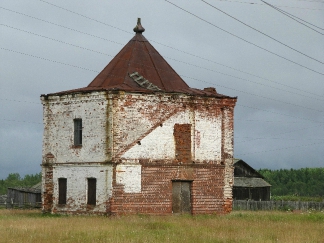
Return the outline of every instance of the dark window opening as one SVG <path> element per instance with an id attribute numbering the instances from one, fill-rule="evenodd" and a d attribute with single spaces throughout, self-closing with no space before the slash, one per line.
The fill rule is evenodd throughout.
<path id="1" fill-rule="evenodd" d="M 74 119 L 74 145 L 77 146 L 82 145 L 82 119 Z"/>
<path id="2" fill-rule="evenodd" d="M 88 191 L 87 204 L 90 205 L 96 205 L 96 179 L 94 178 L 88 178 Z"/>
<path id="3" fill-rule="evenodd" d="M 67 186 L 67 179 L 65 178 L 59 178 L 58 181 L 58 187 L 59 191 L 58 204 L 66 204 Z"/>

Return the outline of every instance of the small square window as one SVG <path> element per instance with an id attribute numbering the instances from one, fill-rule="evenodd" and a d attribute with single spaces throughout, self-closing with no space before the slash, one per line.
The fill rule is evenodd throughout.
<path id="1" fill-rule="evenodd" d="M 82 145 L 82 119 L 74 119 L 74 144 L 75 146 L 79 146 Z"/>

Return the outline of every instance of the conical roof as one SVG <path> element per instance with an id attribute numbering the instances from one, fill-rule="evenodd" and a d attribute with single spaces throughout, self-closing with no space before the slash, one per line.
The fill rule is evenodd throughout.
<path id="1" fill-rule="evenodd" d="M 163 91 L 186 91 L 189 87 L 157 51 L 139 31 L 135 35 L 111 61 L 97 76 L 87 87 L 98 87 L 124 89 L 122 90 L 139 91 L 145 90 L 147 86 L 142 87 L 139 83 L 143 83 L 144 79 L 156 86 L 159 89 Z M 134 81 L 135 76 L 137 77 L 142 76 L 142 80 Z M 135 73 L 139 75 L 130 76 Z"/>
<path id="2" fill-rule="evenodd" d="M 217 94 L 215 88 L 207 88 L 202 90 L 191 88 L 185 82 L 158 52 L 141 33 L 145 31 L 141 24 L 140 19 L 138 19 L 138 23 L 134 29 L 135 35 L 121 50 L 99 74 L 94 79 L 87 87 L 58 93 L 62 93 L 108 90 L 120 90 L 134 92 L 153 92 L 157 91 L 162 92 L 176 92 L 192 94 L 225 97 L 224 95 Z"/>

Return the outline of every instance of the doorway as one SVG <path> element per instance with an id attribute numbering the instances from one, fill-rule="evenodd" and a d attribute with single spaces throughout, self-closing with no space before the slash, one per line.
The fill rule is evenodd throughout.
<path id="1" fill-rule="evenodd" d="M 187 213 L 191 213 L 191 194 L 190 190 L 191 182 L 189 181 L 173 181 L 172 184 L 172 209 L 173 213 L 178 214 Z"/>

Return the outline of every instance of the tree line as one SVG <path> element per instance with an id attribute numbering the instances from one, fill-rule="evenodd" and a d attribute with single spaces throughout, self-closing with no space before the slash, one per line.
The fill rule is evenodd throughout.
<path id="1" fill-rule="evenodd" d="M 324 168 L 302 168 L 300 169 L 281 169 L 277 170 L 263 169 L 258 170 L 259 173 L 264 176 L 266 181 L 272 185 L 271 190 L 272 196 L 285 196 L 290 195 L 310 197 L 324 197 Z M 7 187 L 31 187 L 40 182 L 41 180 L 41 173 L 26 175 L 22 177 L 17 173 L 10 173 L 5 180 L 0 180 L 0 195 L 7 193 Z"/>
<path id="2" fill-rule="evenodd" d="M 290 195 L 308 197 L 324 197 L 324 168 L 302 168 L 300 169 L 281 169 L 277 170 L 263 169 L 258 170 L 259 173 L 264 176 L 266 181 L 272 185 L 271 190 L 272 196 L 283 196 Z"/>
<path id="3" fill-rule="evenodd" d="M 35 185 L 41 181 L 41 173 L 26 175 L 23 177 L 21 177 L 19 173 L 10 173 L 7 177 L 6 179 L 1 179 L 0 182 L 0 195 L 7 194 L 7 188 L 10 187 L 16 188 L 19 187 L 23 187 L 27 188 L 31 187 Z"/>

